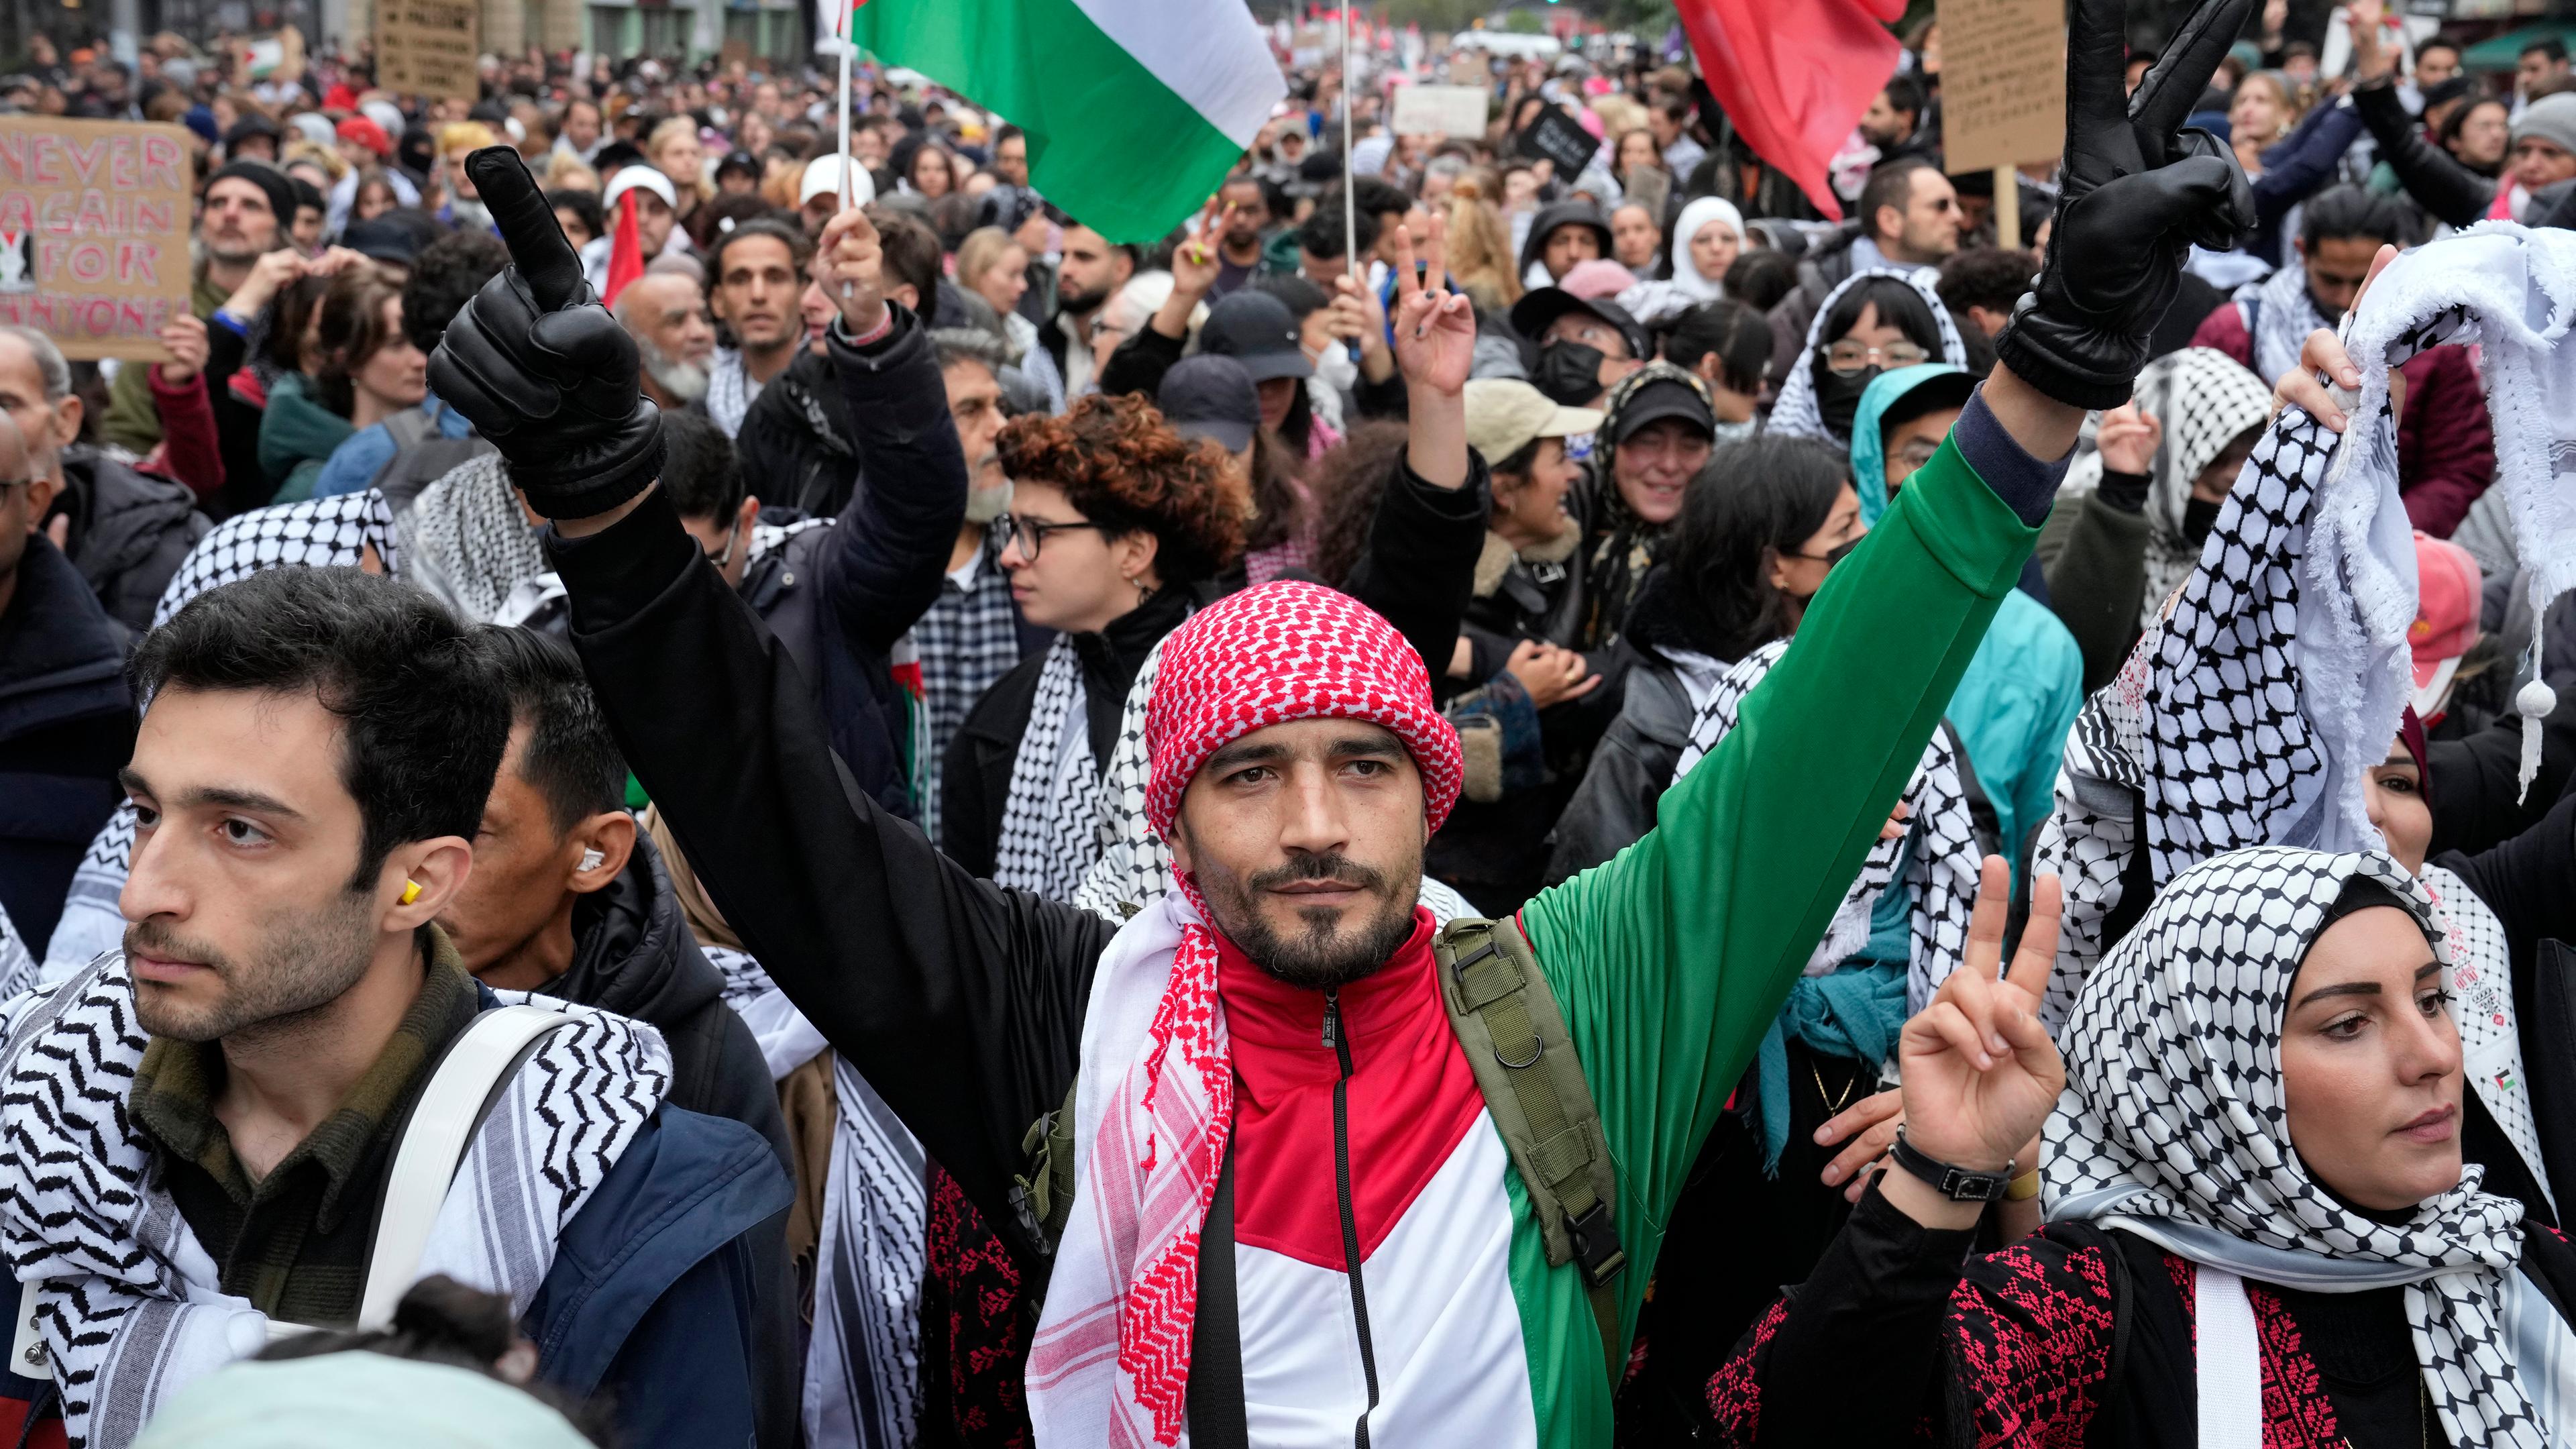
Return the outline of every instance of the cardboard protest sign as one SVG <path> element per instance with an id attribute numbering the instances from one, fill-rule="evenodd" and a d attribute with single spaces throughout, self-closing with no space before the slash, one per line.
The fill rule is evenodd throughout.
<path id="1" fill-rule="evenodd" d="M 1542 109 L 1535 120 L 1517 136 L 1516 148 L 1524 156 L 1552 160 L 1559 175 L 1569 182 L 1590 163 L 1598 151 L 1600 143 L 1563 109 L 1551 103 Z"/>
<path id="2" fill-rule="evenodd" d="M 1954 174 L 2056 158 L 2063 149 L 2065 109 L 2065 31 L 2062 0 L 1940 0 L 1942 125 L 1945 165 Z"/>
<path id="3" fill-rule="evenodd" d="M 165 359 L 157 331 L 189 306 L 192 166 L 185 131 L 176 125 L 102 122 L 37 116 L 0 118 L 0 321 L 45 331 L 69 358 Z"/>
<path id="4" fill-rule="evenodd" d="M 1401 136 L 1481 137 L 1485 132 L 1488 92 L 1483 86 L 1419 85 L 1404 86 L 1395 92 L 1391 130 Z"/>
<path id="5" fill-rule="evenodd" d="M 478 70 L 480 5 L 474 0 L 379 0 L 376 18 L 377 75 L 383 87 L 399 93 L 473 100 L 481 95 Z"/>

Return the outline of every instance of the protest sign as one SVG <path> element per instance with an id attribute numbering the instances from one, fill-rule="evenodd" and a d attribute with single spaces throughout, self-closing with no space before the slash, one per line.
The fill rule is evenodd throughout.
<path id="1" fill-rule="evenodd" d="M 1517 138 L 1516 148 L 1523 155 L 1551 160 L 1561 177 L 1569 182 L 1592 162 L 1600 143 L 1563 109 L 1551 103 L 1542 109 L 1538 116 Z"/>
<path id="2" fill-rule="evenodd" d="M 1938 9 L 1942 56 L 1941 87 L 1945 165 L 1954 174 L 2056 158 L 2063 149 L 2065 112 L 2065 31 L 2062 0 L 1941 0 Z"/>
<path id="3" fill-rule="evenodd" d="M 1391 128 L 1398 136 L 1481 137 L 1485 132 L 1488 92 L 1483 86 L 1417 85 L 1405 86 L 1396 91 Z"/>
<path id="4" fill-rule="evenodd" d="M 0 321 L 44 330 L 70 358 L 165 359 L 157 331 L 189 306 L 191 261 L 189 250 L 191 161 L 185 130 L 175 125 L 102 122 L 35 116 L 0 118 Z"/>
<path id="5" fill-rule="evenodd" d="M 480 7 L 474 0 L 378 0 L 376 45 L 379 83 L 397 93 L 473 100 L 480 96 L 478 67 Z"/>

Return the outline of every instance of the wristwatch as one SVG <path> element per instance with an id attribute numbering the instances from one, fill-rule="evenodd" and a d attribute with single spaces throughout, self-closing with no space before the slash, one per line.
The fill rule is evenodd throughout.
<path id="1" fill-rule="evenodd" d="M 1901 1123 L 1889 1155 L 1892 1161 L 1930 1185 L 1952 1201 L 1988 1203 L 2002 1199 L 2015 1176 L 2015 1164 L 2010 1161 L 1999 1171 L 1985 1171 L 1962 1168 L 1933 1158 L 1915 1148 L 1907 1141 L 1904 1127 Z"/>

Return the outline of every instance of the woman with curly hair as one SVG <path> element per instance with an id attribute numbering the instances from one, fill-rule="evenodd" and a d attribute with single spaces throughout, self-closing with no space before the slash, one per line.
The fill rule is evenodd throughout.
<path id="1" fill-rule="evenodd" d="M 1054 645 L 1005 674 L 978 700 L 951 743 L 944 766 L 942 830 L 944 851 L 973 874 L 1068 901 L 1099 850 L 1092 819 L 1100 774 L 1113 753 L 1121 710 L 1142 663 L 1160 640 L 1210 596 L 1206 585 L 1240 553 L 1249 506 L 1241 473 L 1214 441 L 1184 441 L 1143 397 L 1093 395 L 1061 417 L 1029 416 L 1013 420 L 1000 435 L 1001 463 L 1015 484 L 1011 510 L 992 525 L 1005 544 L 998 560 L 1028 623 L 1060 631 Z"/>

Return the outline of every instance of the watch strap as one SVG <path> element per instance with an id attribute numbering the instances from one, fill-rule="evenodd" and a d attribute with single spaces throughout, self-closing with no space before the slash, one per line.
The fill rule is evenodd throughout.
<path id="1" fill-rule="evenodd" d="M 1989 1203 L 2002 1199 L 2016 1176 L 2016 1165 L 2009 1161 L 2002 1169 L 1993 1171 L 1962 1168 L 1933 1158 L 1911 1146 L 1901 1124 L 1889 1155 L 1893 1162 L 1932 1186 L 1952 1201 Z"/>

